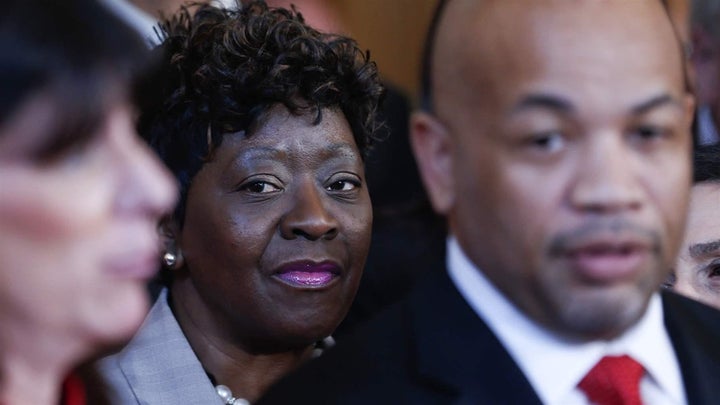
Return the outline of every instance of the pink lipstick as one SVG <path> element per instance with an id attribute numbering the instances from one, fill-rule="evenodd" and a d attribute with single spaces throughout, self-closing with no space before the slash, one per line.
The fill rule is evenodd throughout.
<path id="1" fill-rule="evenodd" d="M 307 288 L 319 288 L 327 286 L 340 275 L 340 267 L 335 263 L 328 261 L 319 262 L 307 261 L 299 261 L 286 264 L 280 267 L 275 276 L 283 282 L 292 286 Z"/>

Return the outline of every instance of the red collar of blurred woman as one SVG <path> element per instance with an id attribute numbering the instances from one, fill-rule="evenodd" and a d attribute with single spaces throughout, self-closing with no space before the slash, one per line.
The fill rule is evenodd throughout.
<path id="1" fill-rule="evenodd" d="M 73 373 L 68 376 L 63 383 L 62 388 L 62 394 L 60 402 L 60 405 L 86 405 L 86 393 L 84 383 L 78 375 Z"/>

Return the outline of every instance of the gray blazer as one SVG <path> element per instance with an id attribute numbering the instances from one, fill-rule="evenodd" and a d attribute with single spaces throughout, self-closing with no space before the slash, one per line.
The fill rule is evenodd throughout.
<path id="1" fill-rule="evenodd" d="M 210 405 L 223 403 L 181 330 L 167 302 L 167 289 L 163 289 L 137 334 L 123 350 L 100 361 L 99 368 L 100 373 L 106 381 L 113 403 L 120 404 L 167 405 L 187 404 L 192 405 Z"/>

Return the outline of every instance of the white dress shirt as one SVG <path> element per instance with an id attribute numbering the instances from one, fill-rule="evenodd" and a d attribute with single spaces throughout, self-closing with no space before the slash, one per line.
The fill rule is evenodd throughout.
<path id="1" fill-rule="evenodd" d="M 684 405 L 686 401 L 679 365 L 670 340 L 663 323 L 663 310 L 659 294 L 652 295 L 647 311 L 637 324 L 621 336 L 611 341 L 596 341 L 585 343 L 571 343 L 564 341 L 529 318 L 506 299 L 472 262 L 466 256 L 455 238 L 450 236 L 447 245 L 447 266 L 450 277 L 463 297 L 499 339 L 526 377 L 544 404 L 552 405 L 589 404 L 587 398 L 577 386 L 582 379 L 604 355 L 627 354 L 643 365 L 647 371 L 641 381 L 641 396 L 644 403 L 656 405 Z"/>

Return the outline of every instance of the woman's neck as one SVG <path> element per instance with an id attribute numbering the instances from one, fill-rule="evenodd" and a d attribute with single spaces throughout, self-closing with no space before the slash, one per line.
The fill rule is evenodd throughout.
<path id="1" fill-rule="evenodd" d="M 209 317 L 200 314 L 193 310 L 193 300 L 200 297 L 192 297 L 196 292 L 189 292 L 189 297 L 181 286 L 180 288 L 174 288 L 171 297 L 173 312 L 190 345 L 205 369 L 215 380 L 216 385 L 222 384 L 229 387 L 235 397 L 243 398 L 251 402 L 257 401 L 270 385 L 305 361 L 311 358 L 313 349 L 312 344 L 299 350 L 293 350 L 271 353 L 255 353 L 238 343 L 231 341 L 205 322 Z M 183 295 L 182 299 L 176 299 L 178 293 Z"/>
<path id="2" fill-rule="evenodd" d="M 39 370 L 34 367 L 29 367 L 21 362 L 8 361 L 3 360 L 3 378 L 0 382 L 0 403 L 5 405 L 41 403 L 44 404 L 55 404 L 59 402 L 60 390 L 62 379 L 58 373 L 50 372 L 46 370 Z"/>
<path id="3" fill-rule="evenodd" d="M 200 348 L 195 352 L 206 370 L 214 379 L 216 385 L 222 384 L 230 388 L 234 397 L 244 398 L 251 403 L 256 402 L 270 386 L 282 377 L 294 369 L 310 357 L 311 349 L 301 353 L 289 352 L 266 355 L 253 355 L 236 351 L 232 354 L 224 351 L 216 345 L 209 344 L 202 337 L 199 342 L 194 342 L 189 338 L 191 346 Z"/>
<path id="4" fill-rule="evenodd" d="M 57 404 L 59 400 L 62 381 L 82 356 L 83 350 L 77 339 L 67 338 L 49 332 L 38 325 L 34 326 L 30 321 L 14 319 L 0 314 L 0 324 L 2 328 L 0 335 L 0 404 L 7 405 L 36 403 L 41 404 Z"/>

